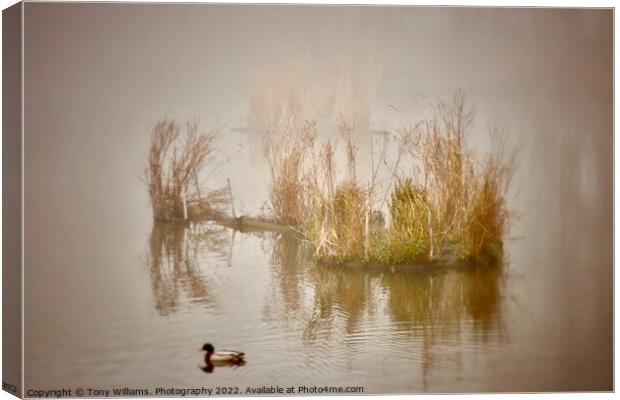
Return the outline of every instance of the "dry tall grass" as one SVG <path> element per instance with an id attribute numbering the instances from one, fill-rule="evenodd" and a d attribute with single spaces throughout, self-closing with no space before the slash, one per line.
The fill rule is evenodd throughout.
<path id="1" fill-rule="evenodd" d="M 363 263 L 398 264 L 433 261 L 450 258 L 482 263 L 498 261 L 501 257 L 502 243 L 511 219 L 504 197 L 508 188 L 512 167 L 512 159 L 506 157 L 502 146 L 497 146 L 481 163 L 466 142 L 466 131 L 472 126 L 475 112 L 467 107 L 463 93 L 459 91 L 449 103 L 438 103 L 434 117 L 402 130 L 398 143 L 398 158 L 390 168 L 392 182 L 381 187 L 377 182 L 375 166 L 388 165 L 384 151 L 377 161 L 371 153 L 372 175 L 366 182 L 359 177 L 356 168 L 358 148 L 355 143 L 355 127 L 342 119 L 339 128 L 346 158 L 346 174 L 339 174 L 335 158 L 338 142 L 330 139 L 318 146 L 316 123 L 307 123 L 299 130 L 284 131 L 279 142 L 270 137 L 266 151 L 273 177 L 271 201 L 276 220 L 298 227 L 311 243 L 317 260 L 328 263 L 358 262 Z M 378 221 L 384 218 L 380 214 L 383 202 L 388 202 L 389 224 L 384 228 Z M 409 155 L 412 162 L 410 171 L 401 169 L 400 158 Z"/>
<path id="2" fill-rule="evenodd" d="M 481 163 L 474 151 L 467 146 L 466 133 L 473 124 L 475 109 L 466 106 L 465 97 L 462 92 L 458 92 L 451 101 L 438 103 L 435 117 L 425 121 L 406 133 L 415 137 L 406 142 L 412 147 L 410 152 L 421 165 L 422 174 L 418 179 L 427 200 L 429 225 L 429 259 L 443 257 L 445 252 L 451 253 L 455 258 L 477 262 L 497 261 L 501 254 L 502 240 L 510 223 L 511 215 L 506 206 L 504 197 L 507 192 L 514 160 L 506 154 L 501 140 L 494 142 L 495 146 Z M 438 253 L 432 255 L 433 249 Z"/>
<path id="3" fill-rule="evenodd" d="M 304 230 L 313 245 L 315 257 L 322 262 L 339 263 L 359 260 L 360 256 L 367 252 L 367 248 L 365 220 L 367 212 L 366 206 L 368 193 L 366 189 L 353 182 L 346 182 L 339 185 L 331 196 L 326 192 L 318 193 L 314 199 L 311 218 L 304 226 Z M 321 189 L 314 187 L 315 192 Z"/>
<path id="4" fill-rule="evenodd" d="M 270 133 L 264 137 L 264 150 L 270 169 L 272 180 L 270 195 L 270 202 L 274 219 L 280 223 L 297 227 L 301 225 L 307 217 L 308 208 L 307 203 L 305 176 L 309 156 L 313 151 L 317 132 L 315 123 L 307 122 L 298 128 L 294 125 Z"/>
<path id="5" fill-rule="evenodd" d="M 155 219 L 170 220 L 183 219 L 187 212 L 187 204 L 207 196 L 214 197 L 214 192 L 207 193 L 204 182 L 200 182 L 200 174 L 212 161 L 212 155 L 215 149 L 216 131 L 202 131 L 197 121 L 188 121 L 184 126 L 171 119 L 162 119 L 155 126 L 152 132 L 150 149 L 144 175 L 148 190 Z"/>
<path id="6" fill-rule="evenodd" d="M 306 174 L 306 192 L 309 218 L 302 225 L 302 229 L 313 246 L 315 258 L 321 262 L 330 263 L 356 262 L 370 259 L 374 251 L 376 231 L 382 228 L 380 221 L 382 218 L 374 207 L 376 190 L 374 181 L 362 182 L 357 177 L 356 164 L 358 149 L 355 144 L 353 126 L 341 120 L 339 128 L 340 138 L 344 141 L 346 157 L 346 176 L 339 178 L 335 156 L 338 146 L 336 141 L 328 140 L 309 158 L 312 160 Z"/>
<path id="7" fill-rule="evenodd" d="M 514 154 L 509 156 L 505 152 L 504 144 L 501 140 L 496 143 L 494 152 L 487 156 L 478 175 L 476 190 L 468 215 L 468 229 L 463 239 L 466 251 L 465 256 L 477 262 L 494 263 L 502 257 L 503 245 L 502 240 L 507 233 L 513 214 L 509 210 L 504 196 L 508 189 L 512 175 L 512 167 L 514 163 Z"/>
<path id="8" fill-rule="evenodd" d="M 391 224 L 385 235 L 384 242 L 381 250 L 378 254 L 378 261 L 396 264 L 418 261 L 426 261 L 431 257 L 433 212 L 429 201 L 427 192 L 420 186 L 415 184 L 411 178 L 404 178 L 397 181 L 391 194 L 390 208 Z"/>

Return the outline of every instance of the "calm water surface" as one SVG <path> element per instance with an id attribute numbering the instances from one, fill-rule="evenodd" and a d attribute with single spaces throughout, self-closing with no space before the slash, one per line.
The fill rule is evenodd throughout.
<path id="1" fill-rule="evenodd" d="M 55 255 L 66 262 L 57 265 L 56 274 L 37 282 L 40 291 L 33 297 L 39 309 L 28 333 L 26 382 L 33 388 L 57 388 L 59 381 L 68 386 L 101 388 L 120 387 L 145 388 L 229 385 L 238 387 L 271 385 L 362 385 L 367 393 L 445 391 L 478 391 L 588 389 L 608 389 L 611 358 L 607 314 L 590 308 L 600 294 L 601 283 L 583 284 L 563 276 L 572 266 L 559 264 L 533 264 L 511 255 L 519 249 L 519 240 L 508 241 L 508 259 L 504 266 L 432 273 L 329 267 L 309 263 L 307 251 L 295 236 L 271 233 L 243 233 L 209 224 L 184 227 L 158 223 L 148 224 L 130 235 L 118 224 L 117 236 L 93 237 L 85 242 L 75 230 L 53 240 L 72 252 Z M 249 363 L 240 367 L 218 367 L 209 375 L 200 370 L 204 355 L 198 350 L 205 341 L 246 352 Z M 539 279 L 559 279 L 555 291 L 540 293 Z M 596 277 L 610 267 L 604 263 L 588 264 L 592 269 L 582 278 Z M 97 227 L 84 220 L 79 233 L 96 231 Z"/>

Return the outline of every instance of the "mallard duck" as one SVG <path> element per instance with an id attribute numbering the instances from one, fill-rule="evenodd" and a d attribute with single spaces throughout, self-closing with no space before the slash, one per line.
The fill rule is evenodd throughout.
<path id="1" fill-rule="evenodd" d="M 206 352 L 205 359 L 206 365 L 217 363 L 236 364 L 240 364 L 245 362 L 244 358 L 245 354 L 242 352 L 225 350 L 215 351 L 213 345 L 209 343 L 203 344 L 202 351 Z"/>

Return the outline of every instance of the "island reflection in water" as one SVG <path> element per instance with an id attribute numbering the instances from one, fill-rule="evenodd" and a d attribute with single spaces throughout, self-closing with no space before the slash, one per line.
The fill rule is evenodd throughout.
<path id="1" fill-rule="evenodd" d="M 295 235 L 282 235 L 275 240 L 272 254 L 274 273 L 281 296 L 273 302 L 282 302 L 280 312 L 284 316 L 295 316 L 297 311 L 308 307 L 308 299 L 312 298 L 305 334 L 311 337 L 334 320 L 336 314 L 344 316 L 346 333 L 352 333 L 359 329 L 365 317 L 371 317 L 378 313 L 386 312 L 395 326 L 402 331 L 416 333 L 424 331 L 423 324 L 435 324 L 449 330 L 469 322 L 484 337 L 484 332 L 500 330 L 502 325 L 501 314 L 501 289 L 504 277 L 504 266 L 475 267 L 433 272 L 408 271 L 402 267 L 397 270 L 386 267 L 344 267 L 315 264 L 310 261 L 308 250 Z"/>
<path id="2" fill-rule="evenodd" d="M 372 336 L 378 329 L 376 347 L 363 350 L 368 352 L 381 351 L 383 341 L 391 342 L 415 343 L 416 349 L 407 354 L 405 349 L 398 356 L 406 358 L 410 356 L 421 357 L 422 368 L 425 373 L 433 362 L 433 347 L 462 341 L 463 336 L 470 347 L 475 342 L 486 344 L 507 342 L 502 316 L 502 290 L 504 283 L 504 266 L 478 267 L 432 272 L 416 272 L 401 268 L 397 270 L 378 267 L 342 267 L 313 264 L 309 259 L 307 250 L 299 239 L 291 235 L 283 235 L 276 239 L 272 255 L 275 279 L 279 291 L 278 295 L 274 295 L 272 312 L 288 320 L 302 319 L 303 323 L 303 338 L 311 342 L 323 338 L 330 344 L 335 341 L 334 336 L 340 335 L 351 338 L 352 343 L 366 332 Z"/>
<path id="3" fill-rule="evenodd" d="M 161 316 L 198 306 L 205 326 L 223 332 L 229 343 L 239 330 L 250 330 L 252 338 L 247 346 L 257 345 L 265 351 L 247 351 L 253 368 L 260 369 L 262 364 L 279 358 L 296 360 L 271 367 L 269 372 L 293 380 L 304 370 L 292 371 L 299 365 L 311 365 L 316 376 L 374 375 L 377 366 L 367 362 L 362 368 L 357 361 L 369 358 L 381 361 L 387 356 L 394 365 L 416 363 L 421 373 L 420 382 L 426 391 L 428 371 L 447 363 L 454 368 L 463 363 L 458 351 L 446 351 L 455 346 L 475 347 L 495 346 L 509 341 L 502 315 L 502 291 L 506 266 L 427 272 L 415 272 L 404 269 L 326 266 L 313 263 L 308 247 L 295 234 L 243 233 L 209 224 L 193 224 L 189 226 L 165 223 L 154 223 L 149 242 L 148 264 L 155 307 Z M 253 250 L 266 256 L 264 264 L 259 256 L 254 264 L 249 264 L 244 274 L 257 274 L 267 279 L 256 279 L 254 291 L 265 293 L 262 316 L 239 311 L 251 307 L 253 301 L 249 295 L 218 292 L 218 288 L 226 287 L 226 273 L 212 273 L 220 267 L 209 265 L 219 261 L 231 275 L 240 262 L 236 258 Z M 227 315 L 225 325 L 221 325 L 221 314 Z M 203 372 L 215 372 L 211 369 L 202 365 Z M 230 368 L 230 373 L 240 373 Z"/>
<path id="4" fill-rule="evenodd" d="M 160 315 L 167 315 L 177 310 L 182 302 L 181 298 L 185 297 L 190 303 L 211 305 L 215 303 L 211 292 L 209 278 L 204 274 L 205 266 L 200 266 L 200 257 L 201 251 L 225 257 L 230 251 L 230 241 L 224 228 L 206 224 L 194 224 L 187 226 L 183 224 L 160 221 L 154 221 L 149 240 L 149 251 L 146 262 L 150 275 L 151 286 L 155 300 L 155 307 Z"/>

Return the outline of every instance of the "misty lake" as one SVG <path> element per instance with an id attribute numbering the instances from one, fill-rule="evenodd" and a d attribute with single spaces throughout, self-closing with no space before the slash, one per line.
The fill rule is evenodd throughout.
<path id="1" fill-rule="evenodd" d="M 27 25 L 25 193 L 25 389 L 87 388 L 98 389 L 128 388 L 137 389 L 215 387 L 301 386 L 362 386 L 365 394 L 387 393 L 612 390 L 613 335 L 611 16 L 603 12 L 476 10 L 381 9 L 373 13 L 343 8 L 239 7 L 161 6 L 107 5 L 54 5 L 27 3 L 32 25 Z M 222 120 L 220 167 L 213 177 L 216 187 L 231 179 L 237 213 L 258 213 L 267 202 L 269 180 L 259 135 L 237 129 L 247 104 L 245 73 L 256 59 L 266 58 L 284 45 L 286 32 L 296 32 L 312 51 L 372 37 L 384 52 L 384 78 L 372 103 L 373 121 L 414 120 L 417 105 L 453 94 L 461 86 L 480 112 L 472 142 L 484 146 L 487 126 L 501 126 L 519 158 L 509 204 L 520 214 L 504 244 L 506 261 L 500 267 L 428 272 L 337 267 L 314 264 L 297 236 L 279 233 L 239 232 L 210 223 L 183 226 L 153 222 L 145 186 L 139 180 L 153 125 L 161 116 L 197 117 L 206 126 Z M 246 353 L 247 364 L 204 371 L 204 343 Z M 333 42 L 314 35 L 320 22 Z M 213 30 L 229 42 L 211 40 Z M 397 118 L 389 111 L 392 104 L 400 105 Z M 417 40 L 398 39 L 399 31 Z M 176 63 L 159 63 L 171 54 Z M 422 60 L 414 54 L 436 54 Z M 466 52 L 457 37 L 468 43 Z"/>
<path id="2" fill-rule="evenodd" d="M 599 298 L 609 266 L 605 261 L 589 264 L 606 256 L 603 252 L 582 260 L 558 250 L 558 260 L 537 261 L 532 255 L 549 253 L 549 246 L 532 246 L 524 237 L 507 240 L 507 260 L 503 266 L 434 272 L 409 272 L 401 270 L 316 265 L 295 234 L 240 232 L 211 223 L 184 225 L 148 221 L 148 208 L 142 228 L 89 213 L 63 216 L 63 232 L 47 233 L 48 252 L 40 255 L 55 261 L 53 275 L 36 280 L 37 293 L 29 292 L 28 298 L 38 306 L 28 317 L 35 329 L 27 330 L 27 381 L 30 388 L 55 388 L 60 381 L 87 388 L 189 388 L 197 386 L 245 388 L 265 385 L 296 386 L 362 386 L 365 393 L 557 390 L 584 388 L 605 388 L 611 354 L 609 349 L 607 312 L 589 308 Z M 198 351 L 205 342 L 246 352 L 247 365 L 217 368 L 207 375 L 202 369 L 204 353 Z M 573 276 L 581 262 L 588 267 L 579 280 Z"/>

